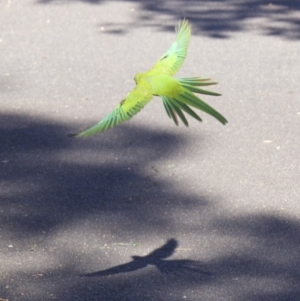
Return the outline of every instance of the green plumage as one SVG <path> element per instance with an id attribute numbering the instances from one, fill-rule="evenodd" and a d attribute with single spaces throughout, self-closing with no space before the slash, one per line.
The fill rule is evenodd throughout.
<path id="1" fill-rule="evenodd" d="M 195 93 L 214 96 L 218 96 L 221 94 L 199 88 L 203 86 L 215 85 L 217 83 L 211 80 L 197 77 L 175 79 L 172 76 L 177 73 L 179 69 L 182 65 L 186 56 L 191 33 L 191 28 L 187 20 L 182 20 L 178 25 L 176 29 L 176 39 L 169 49 L 151 69 L 144 73 L 138 73 L 135 77 L 136 86 L 115 109 L 97 124 L 80 133 L 70 136 L 83 137 L 87 137 L 107 130 L 129 119 L 136 114 L 151 100 L 153 96 L 161 96 L 166 111 L 169 117 L 178 125 L 178 116 L 187 127 L 188 123 L 183 111 L 199 121 L 203 120 L 190 108 L 192 107 L 207 113 L 214 117 L 224 125 L 228 122 L 222 115 L 194 94 Z"/>

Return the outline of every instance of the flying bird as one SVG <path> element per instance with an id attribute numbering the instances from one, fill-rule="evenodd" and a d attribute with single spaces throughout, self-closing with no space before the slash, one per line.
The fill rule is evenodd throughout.
<path id="1" fill-rule="evenodd" d="M 144 73 L 137 73 L 134 78 L 136 86 L 119 104 L 114 110 L 95 125 L 77 134 L 72 134 L 69 136 L 82 137 L 88 137 L 105 131 L 131 118 L 141 110 L 155 96 L 160 96 L 168 116 L 178 125 L 178 116 L 187 127 L 188 122 L 183 112 L 188 114 L 199 121 L 203 121 L 191 107 L 198 109 L 214 117 L 224 125 L 228 122 L 222 115 L 194 94 L 195 93 L 216 96 L 220 96 L 221 94 L 200 88 L 200 87 L 218 84 L 210 79 L 198 77 L 178 78 L 173 77 L 178 71 L 182 65 L 187 54 L 187 50 L 191 35 L 191 26 L 185 18 L 177 24 L 176 33 L 176 40 L 167 51 L 150 70 Z"/>

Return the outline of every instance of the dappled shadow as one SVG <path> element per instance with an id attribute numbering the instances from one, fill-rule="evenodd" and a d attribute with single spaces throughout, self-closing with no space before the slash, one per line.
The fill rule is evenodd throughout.
<path id="1" fill-rule="evenodd" d="M 65 245 L 73 243 L 72 233 L 76 234 L 75 240 L 81 240 L 77 228 L 82 229 L 86 224 L 95 225 L 100 236 L 96 245 L 101 244 L 105 235 L 110 240 L 117 232 L 119 238 L 126 237 L 133 232 L 136 237 L 158 231 L 163 235 L 173 226 L 173 220 L 165 215 L 166 211 L 171 212 L 177 208 L 201 208 L 209 203 L 204 199 L 195 198 L 177 190 L 171 182 L 158 178 L 161 168 L 167 169 L 168 162 L 157 165 L 157 161 L 169 158 L 184 145 L 185 139 L 179 135 L 150 130 L 142 127 L 135 128 L 125 124 L 94 138 L 86 139 L 68 138 L 66 135 L 74 130 L 64 124 L 30 115 L 1 114 L 0 123 L 0 139 L 1 143 L 0 162 L 1 185 L 0 220 L 1 237 L 0 248 L 2 264 L 1 280 L 6 288 L 8 299 L 31 300 L 41 300 L 34 289 L 22 294 L 10 280 L 26 283 L 26 287 L 41 276 L 49 285 L 54 275 L 73 274 L 77 263 L 71 259 L 77 251 L 73 250 L 68 256 Z M 62 246 L 57 237 L 61 236 L 61 232 L 67 231 L 70 226 L 73 230 L 63 240 Z M 55 286 L 55 291 L 67 284 L 63 282 Z M 28 271 L 26 267 L 31 258 L 35 258 Z M 62 264 L 51 263 L 54 255 L 55 261 L 62 259 Z M 94 231 L 86 231 L 83 235 L 88 238 Z M 49 291 L 51 284 L 45 292 Z M 4 296 L 2 291 L 0 297 Z"/>
<path id="2" fill-rule="evenodd" d="M 134 220 L 139 226 L 140 230 L 150 227 L 154 227 L 150 221 L 151 208 L 159 204 L 168 206 L 172 198 L 172 206 L 176 206 L 177 201 L 181 207 L 182 198 L 169 195 L 168 199 L 162 189 L 168 194 L 173 189 L 171 184 L 156 180 L 159 175 L 159 170 L 155 168 L 157 160 L 171 156 L 172 152 L 180 148 L 180 143 L 184 143 L 184 138 L 166 133 L 153 131 L 142 128 L 129 128 L 125 125 L 116 128 L 110 133 L 104 133 L 101 137 L 86 139 L 67 138 L 66 134 L 73 131 L 62 125 L 40 120 L 29 116 L 20 116 L 1 115 L 0 139 L 2 143 L 1 152 L 2 206 L 3 210 L 2 227 L 7 227 L 8 236 L 16 236 L 20 238 L 43 231 L 47 231 L 78 216 L 98 211 L 104 212 L 119 211 L 130 217 L 140 211 Z M 185 206 L 193 206 L 193 200 L 184 199 Z M 160 219 L 159 210 L 155 218 Z M 13 224 L 13 228 L 6 225 Z"/>
<path id="3" fill-rule="evenodd" d="M 193 33 L 200 34 L 216 38 L 230 38 L 234 33 L 252 30 L 258 31 L 262 34 L 282 37 L 289 39 L 300 39 L 300 2 L 297 0 L 277 0 L 273 1 L 259 0 L 253 0 L 237 1 L 233 0 L 219 1 L 200 1 L 190 0 L 168 1 L 161 1 L 151 0 L 147 1 L 135 0 L 127 0 L 127 2 L 138 3 L 138 13 L 133 21 L 128 23 L 103 23 L 99 24 L 106 32 L 118 34 L 124 33 L 129 30 L 143 26 L 154 26 L 161 30 L 173 30 L 175 24 L 184 17 L 190 20 L 193 25 Z M 94 4 L 103 4 L 109 2 L 105 0 L 73 0 Z M 161 15 L 165 15 L 171 18 L 168 25 L 163 24 Z M 38 3 L 48 4 L 56 0 L 39 0 Z M 59 3 L 67 1 L 72 2 L 69 0 L 60 0 Z"/>
<path id="4" fill-rule="evenodd" d="M 143 257 L 134 257 L 132 262 L 109 269 L 89 274 L 94 279 L 98 279 L 98 282 L 93 282 L 90 288 L 94 295 L 100 295 L 107 301 L 113 292 L 114 300 L 181 300 L 185 294 L 192 299 L 193 297 L 199 300 L 221 300 L 248 300 L 273 300 L 277 301 L 288 300 L 298 300 L 300 296 L 300 265 L 299 261 L 300 223 L 296 220 L 268 215 L 249 215 L 244 217 L 218 219 L 213 217 L 207 235 L 218 232 L 220 241 L 223 235 L 229 237 L 231 242 L 225 250 L 220 249 L 210 251 L 215 255 L 206 260 L 173 260 L 169 258 L 179 243 L 173 239 L 169 240 L 164 246 Z M 88 300 L 89 293 L 83 286 L 92 283 L 85 280 L 78 289 L 81 300 Z M 73 299 L 64 294 L 64 301 Z M 197 249 L 194 254 L 201 253 L 201 249 Z M 156 269 L 151 269 L 152 265 Z"/>
<path id="5" fill-rule="evenodd" d="M 224 268 L 222 273 L 220 273 L 220 277 L 228 277 L 228 274 L 236 278 L 241 283 L 243 278 L 247 277 L 251 280 L 243 296 L 242 300 L 300 300 L 300 289 L 299 285 L 300 277 L 300 263 L 299 259 L 300 245 L 300 224 L 298 220 L 290 218 L 283 218 L 278 215 L 266 214 L 257 215 L 253 214 L 231 218 L 227 218 L 215 219 L 212 223 L 212 229 L 217 230 L 221 235 L 225 235 L 239 239 L 239 250 L 236 250 L 230 254 L 220 257 L 216 263 L 217 268 L 221 264 Z M 242 239 L 246 239 L 243 243 Z"/>
<path id="6" fill-rule="evenodd" d="M 2 114 L 0 121 L 1 157 L 0 249 L 1 267 L 0 298 L 23 301 L 46 300 L 121 300 L 136 301 L 193 299 L 200 300 L 297 300 L 300 295 L 299 281 L 300 277 L 299 250 L 300 246 L 300 222 L 294 219 L 270 214 L 238 216 L 229 217 L 213 206 L 216 196 L 212 195 L 209 202 L 200 195 L 195 196 L 173 185 L 171 177 L 167 180 L 160 176 L 161 169 L 174 152 L 185 146 L 185 138 L 177 135 L 124 125 L 97 137 L 84 140 L 67 138 L 66 134 L 73 131 L 64 124 L 31 116 Z M 118 251 L 111 248 L 116 241 L 127 241 L 128 237 L 136 239 L 143 237 L 158 247 L 142 254 L 142 250 L 125 248 L 126 254 L 117 260 L 112 256 Z M 153 237 L 160 239 L 167 236 L 174 227 L 182 230 L 187 238 L 185 244 L 175 237 L 161 244 L 153 241 Z M 188 218 L 196 210 L 197 220 L 192 219 L 191 229 L 179 217 Z M 182 253 L 179 248 L 188 249 L 188 253 Z M 131 255 L 132 261 L 126 261 Z"/>

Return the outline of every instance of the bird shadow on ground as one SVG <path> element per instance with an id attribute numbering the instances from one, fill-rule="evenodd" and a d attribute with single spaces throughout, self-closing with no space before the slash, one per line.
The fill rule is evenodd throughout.
<path id="1" fill-rule="evenodd" d="M 201 266 L 197 266 L 197 262 L 190 260 L 165 260 L 169 257 L 173 255 L 179 243 L 173 238 L 168 240 L 164 245 L 145 256 L 132 256 L 132 261 L 124 264 L 120 265 L 104 270 L 82 275 L 82 276 L 93 277 L 109 276 L 124 273 L 133 272 L 147 267 L 148 266 L 152 266 L 156 267 L 159 272 L 168 274 L 173 273 L 177 273 L 183 271 L 186 273 L 201 273 L 207 276 L 211 276 L 211 274 L 202 270 L 201 271 Z"/>
<path id="2" fill-rule="evenodd" d="M 235 1 L 236 0 L 214 1 L 199 1 L 191 0 L 169 1 L 154 1 L 128 0 L 127 2 L 138 3 L 138 14 L 134 16 L 136 19 L 129 23 L 103 23 L 99 24 L 100 27 L 105 28 L 105 32 L 115 34 L 123 34 L 130 30 L 145 26 L 147 27 L 152 26 L 164 31 L 166 30 L 173 31 L 179 19 L 186 18 L 193 24 L 193 30 L 194 34 L 206 35 L 213 38 L 228 38 L 233 37 L 234 33 L 259 29 L 261 34 L 281 37 L 291 40 L 298 40 L 300 37 L 300 23 L 299 19 L 300 7 L 300 2 L 297 0 L 277 0 L 273 1 L 257 0 Z M 80 0 L 83 2 L 91 4 L 103 4 L 109 2 L 105 0 Z M 47 4 L 57 1 L 55 0 L 40 0 L 36 3 Z M 162 16 L 168 16 L 168 26 L 162 21 Z M 60 0 L 59 3 L 67 1 L 71 0 Z M 255 21 L 254 25 L 249 24 L 253 21 Z"/>
<path id="3" fill-rule="evenodd" d="M 3 262 L 0 297 L 7 295 L 8 299 L 29 300 L 40 300 L 49 294 L 49 285 L 53 280 L 53 275 L 63 275 L 68 278 L 76 271 L 78 263 L 72 259 L 77 252 L 76 247 L 72 246 L 72 252 L 68 252 L 67 244 L 77 244 L 77 240 L 95 240 L 97 245 L 102 245 L 104 241 L 110 241 L 114 236 L 123 241 L 132 236 L 149 235 L 155 231 L 164 236 L 173 225 L 174 221 L 165 215 L 166 211 L 171 213 L 177 209 L 198 207 L 199 213 L 202 206 L 207 206 L 208 202 L 204 199 L 185 195 L 184 191 L 178 192 L 172 182 L 159 177 L 160 168 L 169 168 L 164 160 L 169 160 L 186 142 L 182 136 L 148 129 L 140 127 L 120 126 L 96 139 L 73 139 L 65 136 L 73 130 L 64 124 L 31 115 L 6 113 L 0 116 L 0 134 L 1 148 L 0 153 L 1 175 L 0 226 L 1 232 L 0 257 Z M 44 297 L 35 295 L 39 288 L 34 284 L 36 277 L 44 277 L 46 286 Z M 18 291 L 11 279 L 27 286 L 34 285 L 28 294 Z M 70 285 L 67 279 L 68 284 L 64 283 L 54 285 L 54 291 L 60 291 L 63 285 Z M 81 239 L 73 237 L 73 233 L 78 233 L 78 229 L 83 229 Z M 29 274 L 25 271 L 27 263 L 31 265 Z M 167 246 L 164 250 L 175 247 L 173 242 Z M 83 225 L 88 225 L 93 228 L 85 231 Z M 53 263 L 62 258 L 62 264 Z M 51 256 L 55 256 L 55 261 L 51 264 Z M 60 235 L 64 232 L 68 233 L 66 237 Z M 48 262 L 51 266 L 43 267 Z M 59 240 L 65 241 L 61 246 Z M 30 264 L 32 256 L 35 260 Z M 42 275 L 50 275 L 50 279 Z"/>
<path id="4" fill-rule="evenodd" d="M 108 285 L 116 291 L 120 290 L 119 294 L 114 294 L 115 300 L 181 300 L 188 292 L 197 291 L 192 297 L 197 296 L 198 300 L 206 300 L 210 297 L 214 300 L 244 300 L 249 301 L 260 300 L 274 301 L 289 300 L 299 300 L 300 294 L 299 282 L 300 278 L 300 266 L 297 259 L 299 251 L 300 233 L 300 223 L 296 220 L 265 214 L 267 215 L 250 215 L 234 218 L 212 219 L 208 235 L 212 232 L 231 237 L 234 241 L 225 250 L 207 260 L 169 259 L 175 252 L 179 245 L 178 241 L 173 238 L 169 240 L 162 246 L 145 256 L 132 256 L 132 261 L 103 270 L 83 275 L 87 279 L 92 278 L 99 281 L 92 285 L 94 290 L 106 300 L 109 300 L 109 293 L 104 290 Z M 196 254 L 202 251 L 195 250 Z M 82 283 L 81 288 L 85 291 Z"/>
<path id="5" fill-rule="evenodd" d="M 2 114 L 0 120 L 1 151 L 0 156 L 1 176 L 0 227 L 1 231 L 0 252 L 1 263 L 0 298 L 23 301 L 54 300 L 110 300 L 135 301 L 196 299 L 201 300 L 281 300 L 298 300 L 300 295 L 299 281 L 300 277 L 299 255 L 300 225 L 299 220 L 270 214 L 237 216 L 230 217 L 220 213 L 215 202 L 217 196 L 212 196 L 210 202 L 200 195 L 195 196 L 172 183 L 172 176 L 167 181 L 156 173 L 175 152 L 181 151 L 187 141 L 181 136 L 143 128 L 138 129 L 124 125 L 97 139 L 77 140 L 67 138 L 66 134 L 73 131 L 66 124 L 26 115 Z M 127 250 L 132 259 L 113 260 L 114 250 L 102 249 L 103 242 L 125 241 L 132 237 L 151 241 L 152 250 L 145 255 Z M 162 245 L 156 241 L 168 237 L 175 227 L 188 239 L 184 244 L 174 235 Z M 180 247 L 188 247 L 191 253 L 180 253 Z M 188 223 L 182 221 L 181 215 L 190 217 Z M 93 244 L 89 249 L 84 249 L 84 243 Z"/>

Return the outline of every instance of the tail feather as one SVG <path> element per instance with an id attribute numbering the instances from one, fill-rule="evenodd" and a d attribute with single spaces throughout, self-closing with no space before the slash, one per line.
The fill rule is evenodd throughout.
<path id="1" fill-rule="evenodd" d="M 178 119 L 176 114 L 171 106 L 169 101 L 167 97 L 166 96 L 162 96 L 162 100 L 166 111 L 168 115 L 172 120 L 173 118 L 174 123 L 178 126 Z"/>
<path id="2" fill-rule="evenodd" d="M 174 99 L 171 99 L 165 96 L 166 100 L 173 111 L 175 115 L 176 113 L 182 121 L 186 126 L 188 126 L 188 122 L 186 118 L 181 110 L 181 109 L 177 104 L 177 103 L 172 100 Z"/>
<path id="3" fill-rule="evenodd" d="M 212 79 L 206 78 L 195 77 L 192 77 L 188 78 L 180 78 L 176 79 L 182 84 L 185 84 L 195 86 L 206 86 L 213 85 L 217 84 L 217 82 L 210 80 Z"/>
<path id="4" fill-rule="evenodd" d="M 218 120 L 224 125 L 228 122 L 225 117 L 218 112 L 193 93 L 196 93 L 214 96 L 219 96 L 220 94 L 218 93 L 198 88 L 198 86 L 205 86 L 217 84 L 209 79 L 204 79 L 197 77 L 192 77 L 190 78 L 181 78 L 176 80 L 180 83 L 182 88 L 182 92 L 172 97 L 162 96 L 163 103 L 167 113 L 170 118 L 172 118 L 176 125 L 178 125 L 178 121 L 177 114 L 179 117 L 186 126 L 188 126 L 188 122 L 182 111 L 183 111 L 199 121 L 203 121 L 190 107 L 190 106 L 200 110 L 212 116 Z"/>
<path id="5" fill-rule="evenodd" d="M 228 122 L 225 117 L 224 117 L 218 112 L 206 103 L 191 92 L 186 89 L 183 90 L 185 90 L 183 94 L 180 94 L 177 98 L 177 100 L 185 103 L 186 104 L 194 107 L 205 112 L 210 115 L 214 117 L 218 120 L 223 124 L 225 125 Z"/>
<path id="6" fill-rule="evenodd" d="M 214 96 L 221 96 L 221 94 L 219 93 L 214 92 L 198 88 L 192 85 L 187 84 L 183 84 L 183 82 L 181 85 L 190 91 L 193 92 L 201 94 L 209 95 Z"/>
<path id="7" fill-rule="evenodd" d="M 184 103 L 181 102 L 174 98 L 172 98 L 171 101 L 181 109 L 185 111 L 188 114 L 194 118 L 201 122 L 202 120 L 189 106 Z"/>
<path id="8" fill-rule="evenodd" d="M 163 103 L 166 111 L 169 117 L 173 120 L 176 125 L 178 125 L 178 120 L 177 115 L 187 127 L 189 126 L 188 122 L 183 112 L 184 111 L 188 114 L 194 118 L 199 121 L 203 121 L 202 120 L 188 105 L 183 102 L 181 102 L 174 98 L 170 98 L 166 96 L 162 96 Z"/>
<path id="9" fill-rule="evenodd" d="M 181 78 L 177 79 L 183 88 L 183 92 L 177 97 L 177 101 L 181 103 L 185 103 L 186 106 L 190 105 L 209 114 L 214 117 L 218 120 L 225 125 L 228 121 L 218 112 L 198 97 L 193 93 L 196 93 L 214 96 L 220 96 L 221 94 L 199 88 L 197 87 L 201 86 L 205 86 L 214 85 L 217 83 L 207 78 L 193 77 L 188 78 Z"/>

